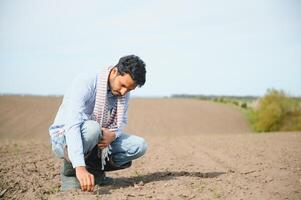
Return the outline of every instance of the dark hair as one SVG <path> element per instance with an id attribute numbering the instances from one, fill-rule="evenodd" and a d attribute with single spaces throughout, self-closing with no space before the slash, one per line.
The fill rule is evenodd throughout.
<path id="1" fill-rule="evenodd" d="M 146 70 L 145 69 L 145 63 L 137 56 L 133 55 L 129 55 L 120 58 L 118 64 L 114 67 L 117 67 L 118 71 L 118 72 L 120 75 L 124 75 L 124 73 L 128 73 L 134 81 L 135 81 L 136 85 L 140 87 L 144 85 L 146 80 L 145 79 Z"/>

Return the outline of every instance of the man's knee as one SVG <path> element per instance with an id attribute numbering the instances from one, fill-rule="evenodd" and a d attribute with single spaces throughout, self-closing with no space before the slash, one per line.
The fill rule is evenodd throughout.
<path id="1" fill-rule="evenodd" d="M 141 157 L 143 155 L 146 153 L 147 148 L 147 144 L 145 140 L 145 139 L 142 138 L 142 140 L 140 144 L 140 149 L 139 147 L 140 150 L 139 152 Z"/>
<path id="2" fill-rule="evenodd" d="M 139 157 L 143 156 L 145 153 L 147 149 L 147 144 L 145 140 L 145 139 L 139 137 L 139 138 L 140 139 L 136 140 L 135 145 L 132 146 L 132 148 L 130 148 L 130 153 L 134 155 L 134 157 L 138 158 Z"/>
<path id="3" fill-rule="evenodd" d="M 86 120 L 82 125 L 81 129 L 84 139 L 84 140 L 89 141 L 98 141 L 100 139 L 101 135 L 101 130 L 99 125 L 98 122 L 91 120 Z"/>

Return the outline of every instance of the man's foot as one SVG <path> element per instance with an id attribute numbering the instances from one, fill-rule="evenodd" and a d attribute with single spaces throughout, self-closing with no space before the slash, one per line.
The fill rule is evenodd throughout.
<path id="1" fill-rule="evenodd" d="M 73 176 L 67 176 L 64 174 L 65 168 L 65 166 L 62 166 L 61 173 L 60 172 L 61 182 L 61 190 L 62 192 L 70 189 L 80 189 L 80 184 L 75 175 Z"/>
<path id="2" fill-rule="evenodd" d="M 75 170 L 72 165 L 71 163 L 64 159 L 63 160 L 63 167 L 62 171 L 63 175 L 68 176 L 75 176 L 76 174 L 75 175 Z"/>
<path id="3" fill-rule="evenodd" d="M 100 173 L 94 174 L 95 185 L 110 185 L 114 183 L 114 179 L 110 177 L 108 177 L 106 176 L 104 171 L 103 171 Z"/>
<path id="4" fill-rule="evenodd" d="M 75 175 L 71 175 L 70 171 L 66 170 L 66 166 L 62 166 L 62 169 L 60 174 L 61 178 L 61 191 L 63 192 L 70 189 L 80 189 L 80 184 Z M 114 183 L 114 179 L 110 177 L 106 177 L 105 174 L 106 173 L 102 171 L 102 172 L 95 173 L 95 171 L 94 170 L 92 174 L 94 175 L 95 186 L 96 185 L 102 186 L 105 185 L 109 185 Z M 67 175 L 65 174 L 66 172 L 67 174 Z"/>
<path id="5" fill-rule="evenodd" d="M 110 154 L 109 159 L 104 167 L 104 171 L 113 171 L 125 169 L 131 167 L 132 163 L 132 161 L 130 161 L 122 165 L 121 166 L 116 164 L 113 160 L 112 154 L 111 156 Z"/>
<path id="6" fill-rule="evenodd" d="M 100 149 L 99 151 L 98 146 L 95 146 L 92 150 L 92 151 L 88 153 L 88 154 L 85 158 L 86 168 L 90 173 L 94 175 L 95 185 L 106 185 L 111 184 L 113 183 L 113 179 L 105 176 L 105 174 L 104 170 L 101 170 L 102 166 L 101 164 L 101 160 L 98 156 Z"/>

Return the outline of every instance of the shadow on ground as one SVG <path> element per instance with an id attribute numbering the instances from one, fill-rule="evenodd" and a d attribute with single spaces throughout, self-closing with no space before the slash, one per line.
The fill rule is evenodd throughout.
<path id="1" fill-rule="evenodd" d="M 100 194 L 111 194 L 111 190 L 122 188 L 131 187 L 138 185 L 138 188 L 141 181 L 144 185 L 145 184 L 158 181 L 166 181 L 174 179 L 178 177 L 187 177 L 208 178 L 214 178 L 227 173 L 225 172 L 208 172 L 204 173 L 200 172 L 175 171 L 166 171 L 162 172 L 158 172 L 150 173 L 145 175 L 141 175 L 133 177 L 128 178 L 122 177 L 118 178 L 114 178 L 114 183 L 110 184 L 112 185 L 104 186 L 100 187 L 95 193 Z"/>

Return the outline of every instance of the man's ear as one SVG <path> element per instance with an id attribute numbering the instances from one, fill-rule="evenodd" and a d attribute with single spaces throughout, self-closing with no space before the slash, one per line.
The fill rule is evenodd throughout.
<path id="1" fill-rule="evenodd" d="M 111 70 L 113 71 L 113 75 L 116 76 L 118 75 L 118 71 L 117 67 L 115 67 Z"/>

